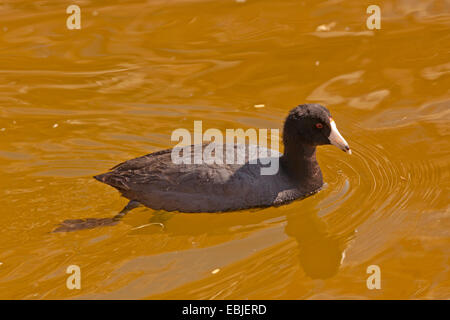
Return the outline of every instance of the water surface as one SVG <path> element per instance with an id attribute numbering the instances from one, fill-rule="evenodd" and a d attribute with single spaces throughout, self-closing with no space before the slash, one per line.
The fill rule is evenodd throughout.
<path id="1" fill-rule="evenodd" d="M 316 1 L 248 0 L 243 4 L 231 0 L 209 1 L 81 1 L 82 30 L 66 30 L 66 5 L 58 1 L 4 1 L 0 5 L 0 227 L 0 298 L 19 299 L 81 298 L 298 299 L 385 299 L 450 298 L 449 140 L 450 100 L 450 4 L 444 0 L 377 1 L 382 11 L 381 30 L 367 30 L 367 2 L 354 0 Z M 193 120 L 203 120 L 203 128 L 280 128 L 289 109 L 303 102 L 317 102 L 328 106 L 353 151 L 352 157 L 331 146 L 321 147 L 317 154 L 328 187 L 312 197 L 281 207 L 217 214 L 191 214 L 158 212 L 145 208 L 136 209 L 116 225 L 72 232 L 51 233 L 63 220 L 112 218 L 127 202 L 115 190 L 91 178 L 122 161 L 175 145 L 169 140 L 173 130 L 183 127 L 193 131 Z M 82 290 L 66 289 L 67 266 L 80 265 L 82 276 Z M 368 290 L 366 268 L 378 264 L 382 278 L 382 290 Z"/>

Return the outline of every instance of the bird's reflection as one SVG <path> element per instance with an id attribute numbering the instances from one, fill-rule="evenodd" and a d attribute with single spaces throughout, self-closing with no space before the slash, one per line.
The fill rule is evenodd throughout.
<path id="1" fill-rule="evenodd" d="M 306 275 L 314 279 L 324 279 L 329 278 L 337 273 L 341 263 L 343 251 L 343 243 L 336 237 L 328 233 L 326 223 L 317 216 L 316 212 L 305 212 L 303 213 L 295 213 L 287 215 L 287 224 L 285 231 L 287 235 L 295 239 L 298 244 L 298 254 L 300 263 Z"/>
<path id="2" fill-rule="evenodd" d="M 337 273 L 342 261 L 343 251 L 346 240 L 342 237 L 336 237 L 329 233 L 326 223 L 317 214 L 317 212 L 308 210 L 303 212 L 295 212 L 289 213 L 286 217 L 286 221 L 285 234 L 295 239 L 298 245 L 298 253 L 299 261 L 306 275 L 314 279 L 324 279 L 329 278 Z M 116 225 L 124 215 L 124 210 L 113 218 L 67 220 L 61 223 L 53 232 L 67 232 L 100 227 Z M 170 232 L 166 228 L 166 223 L 176 214 L 163 211 L 155 211 L 149 221 L 145 224 L 133 228 L 131 234 L 138 233 Z M 188 234 L 192 235 L 202 233 L 206 233 L 210 230 L 212 221 L 208 220 L 194 228 L 184 228 L 178 230 L 176 234 Z"/>

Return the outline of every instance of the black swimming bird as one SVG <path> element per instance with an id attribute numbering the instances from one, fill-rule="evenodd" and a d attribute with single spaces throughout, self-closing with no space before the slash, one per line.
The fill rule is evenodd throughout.
<path id="1" fill-rule="evenodd" d="M 270 159 L 279 161 L 279 168 L 274 174 L 264 175 L 261 170 L 265 165 L 260 161 L 253 161 L 250 152 L 245 153 L 245 161 L 240 164 L 227 164 L 226 160 L 232 153 L 237 154 L 244 150 L 237 145 L 227 150 L 227 145 L 223 145 L 223 164 L 210 162 L 197 164 L 175 163 L 172 159 L 172 149 L 163 150 L 130 160 L 117 165 L 109 172 L 95 176 L 94 178 L 115 188 L 130 201 L 119 216 L 140 204 L 159 210 L 187 212 L 219 212 L 257 207 L 278 206 L 300 198 L 304 198 L 319 191 L 323 185 L 322 173 L 316 159 L 316 146 L 332 144 L 351 155 L 350 147 L 337 129 L 328 109 L 318 104 L 302 104 L 290 111 L 284 123 L 283 133 L 284 153 Z M 183 149 L 193 160 L 195 146 Z M 259 147 L 255 147 L 258 153 L 263 149 Z M 202 145 L 203 152 L 208 145 Z M 215 152 L 221 152 L 219 147 Z"/>

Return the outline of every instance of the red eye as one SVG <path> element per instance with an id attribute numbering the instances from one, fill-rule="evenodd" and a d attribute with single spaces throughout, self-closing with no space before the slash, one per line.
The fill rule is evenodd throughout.
<path id="1" fill-rule="evenodd" d="M 316 128 L 321 129 L 323 128 L 323 124 L 321 123 L 317 123 L 315 124 Z"/>

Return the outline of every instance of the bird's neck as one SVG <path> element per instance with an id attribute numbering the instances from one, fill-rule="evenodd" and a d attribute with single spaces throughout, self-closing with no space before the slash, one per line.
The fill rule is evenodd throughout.
<path id="1" fill-rule="evenodd" d="M 299 143 L 294 144 L 296 145 L 291 144 L 285 145 L 285 149 L 281 161 L 281 163 L 287 173 L 295 182 L 301 188 L 307 190 L 318 190 L 323 184 L 322 172 L 316 159 L 316 148 L 317 147 Z"/>

